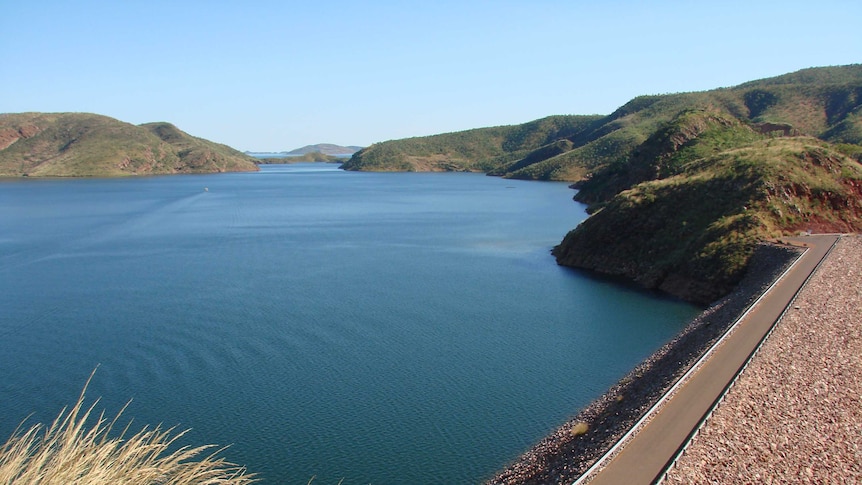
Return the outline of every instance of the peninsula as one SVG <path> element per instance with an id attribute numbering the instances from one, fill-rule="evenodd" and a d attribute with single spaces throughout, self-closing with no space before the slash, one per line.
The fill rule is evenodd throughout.
<path id="1" fill-rule="evenodd" d="M 85 113 L 22 113 L 18 114 L 0 114 L 0 176 L 13 177 L 23 176 L 38 177 L 103 177 L 187 173 L 207 173 L 258 170 L 255 159 L 229 147 L 189 135 L 170 123 L 162 122 L 134 125 L 101 115 Z"/>
<path id="2" fill-rule="evenodd" d="M 590 217 L 569 233 L 553 251 L 558 263 L 618 277 L 703 305 L 728 294 L 741 280 L 756 247 L 761 241 L 802 232 L 859 232 L 862 223 L 862 64 L 815 68 L 711 91 L 636 97 L 609 115 L 552 116 L 520 125 L 485 128 L 378 143 L 359 151 L 342 166 L 347 170 L 456 171 L 479 171 L 510 178 L 571 181 L 578 190 L 574 199 L 589 204 Z"/>

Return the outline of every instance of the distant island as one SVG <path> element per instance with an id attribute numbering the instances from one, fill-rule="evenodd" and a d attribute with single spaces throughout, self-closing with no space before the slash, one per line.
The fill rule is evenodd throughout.
<path id="1" fill-rule="evenodd" d="M 801 232 L 859 232 L 862 225 L 862 64 L 815 68 L 711 91 L 636 97 L 609 115 L 551 116 L 520 125 L 494 127 L 378 143 L 357 152 L 341 167 L 347 170 L 384 171 L 477 171 L 509 178 L 570 181 L 578 191 L 574 199 L 589 204 L 590 217 L 566 236 L 553 252 L 559 264 L 620 277 L 704 305 L 728 293 L 741 279 L 759 242 Z"/>
<path id="2" fill-rule="evenodd" d="M 244 153 L 262 160 L 273 158 L 287 158 L 317 156 L 318 158 L 325 157 L 331 157 L 334 159 L 344 159 L 348 158 L 364 147 L 356 146 L 344 146 L 326 143 L 309 145 L 289 151 L 271 152 L 266 152 L 246 151 Z M 312 159 L 306 161 L 321 161 Z"/>
<path id="3" fill-rule="evenodd" d="M 246 151 L 245 154 L 256 158 L 258 164 L 285 164 L 303 162 L 316 162 L 339 163 L 343 162 L 356 152 L 362 149 L 362 147 L 354 146 L 342 146 L 333 144 L 321 143 L 322 144 L 309 145 L 289 151 L 275 152 L 258 152 Z"/>
<path id="4" fill-rule="evenodd" d="M 298 156 L 313 153 L 320 153 L 325 155 L 340 156 L 349 156 L 362 149 L 364 147 L 354 146 L 343 146 L 325 143 L 320 143 L 322 144 L 309 145 L 286 152 L 285 155 L 290 156 Z"/>
<path id="5" fill-rule="evenodd" d="M 36 177 L 95 177 L 188 173 L 208 173 L 258 170 L 255 159 L 229 147 L 189 135 L 170 123 L 162 122 L 134 125 L 101 115 L 85 113 L 22 113 L 18 114 L 0 114 L 0 176 L 13 177 L 25 176 Z"/>

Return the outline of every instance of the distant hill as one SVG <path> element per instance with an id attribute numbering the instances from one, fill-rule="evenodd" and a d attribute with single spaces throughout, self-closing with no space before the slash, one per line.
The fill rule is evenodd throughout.
<path id="1" fill-rule="evenodd" d="M 589 204 L 592 216 L 571 232 L 554 250 L 558 263 L 624 277 L 649 288 L 656 288 L 691 301 L 706 303 L 726 294 L 741 278 L 757 243 L 766 239 L 809 230 L 817 232 L 862 232 L 862 64 L 808 69 L 781 76 L 710 91 L 636 97 L 608 116 L 553 116 L 520 125 L 476 129 L 468 131 L 378 143 L 359 151 L 341 167 L 353 170 L 475 170 L 513 178 L 572 181 L 579 190 L 574 198 Z"/>
<path id="2" fill-rule="evenodd" d="M 258 169 L 253 158 L 229 147 L 189 135 L 171 124 L 162 122 L 134 125 L 101 115 L 82 113 L 21 113 L 17 114 L 0 114 L 0 176 L 54 176 L 63 177 L 116 176 L 185 173 L 203 173 L 237 171 L 254 171 Z"/>
<path id="3" fill-rule="evenodd" d="M 312 153 L 320 153 L 324 155 L 341 156 L 351 155 L 356 152 L 362 149 L 362 147 L 354 146 L 342 146 L 333 144 L 321 143 L 322 144 L 309 145 L 283 153 L 283 155 L 290 156 L 297 156 Z"/>
<path id="4" fill-rule="evenodd" d="M 503 175 L 505 167 L 525 166 L 570 151 L 576 144 L 569 139 L 581 140 L 595 130 L 594 126 L 605 117 L 599 116 L 552 116 L 520 125 L 481 128 L 459 132 L 389 141 L 375 144 L 357 152 L 342 167 L 348 170 L 383 171 L 480 171 Z M 576 180 L 583 175 L 583 171 L 563 178 Z"/>
<path id="5" fill-rule="evenodd" d="M 343 163 L 346 159 L 346 155 L 327 155 L 316 151 L 298 155 L 274 154 L 269 153 L 265 154 L 245 152 L 248 154 L 257 158 L 257 164 L 287 164 L 304 162 Z"/>
<path id="6" fill-rule="evenodd" d="M 818 137 L 836 143 L 862 144 L 862 117 L 858 111 L 862 65 L 808 69 L 782 76 L 711 91 L 637 97 L 607 116 L 552 116 L 520 125 L 473 129 L 466 131 L 376 143 L 356 153 L 344 167 L 349 170 L 402 171 L 473 170 L 514 178 L 574 181 L 584 180 L 599 169 L 627 160 L 647 138 L 685 109 L 710 108 L 719 110 L 746 123 L 775 123 L 788 126 L 795 133 Z"/>

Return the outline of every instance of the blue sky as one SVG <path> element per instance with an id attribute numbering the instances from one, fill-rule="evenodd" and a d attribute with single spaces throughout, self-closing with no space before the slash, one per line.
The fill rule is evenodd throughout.
<path id="1" fill-rule="evenodd" d="M 682 2 L 599 1 L 327 1 L 95 1 L 59 2 L 34 0 L 29 2 L 5 2 L 0 19 L 0 112 L 94 112 L 132 123 L 169 121 L 191 134 L 245 150 L 279 151 L 322 142 L 352 145 L 480 127 L 521 123 L 552 114 L 607 114 L 636 95 L 713 89 L 811 67 L 862 62 L 862 3 L 857 0 Z"/>

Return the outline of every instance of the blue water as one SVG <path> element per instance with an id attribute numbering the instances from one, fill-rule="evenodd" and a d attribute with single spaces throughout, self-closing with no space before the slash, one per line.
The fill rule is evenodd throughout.
<path id="1" fill-rule="evenodd" d="M 149 423 L 193 429 L 183 443 L 232 445 L 223 455 L 259 474 L 269 483 L 306 484 L 313 475 L 317 484 L 466 483 L 479 483 L 571 416 L 674 334 L 698 311 L 695 307 L 598 280 L 556 265 L 548 250 L 585 216 L 566 184 L 507 180 L 476 174 L 352 173 L 324 164 L 262 166 L 259 173 L 117 179 L 0 181 L 0 436 L 8 436 L 22 420 L 49 422 L 64 406 L 73 403 L 91 370 L 100 366 L 87 394 L 112 416 L 131 398 L 125 417 L 134 418 L 133 430 Z"/>

